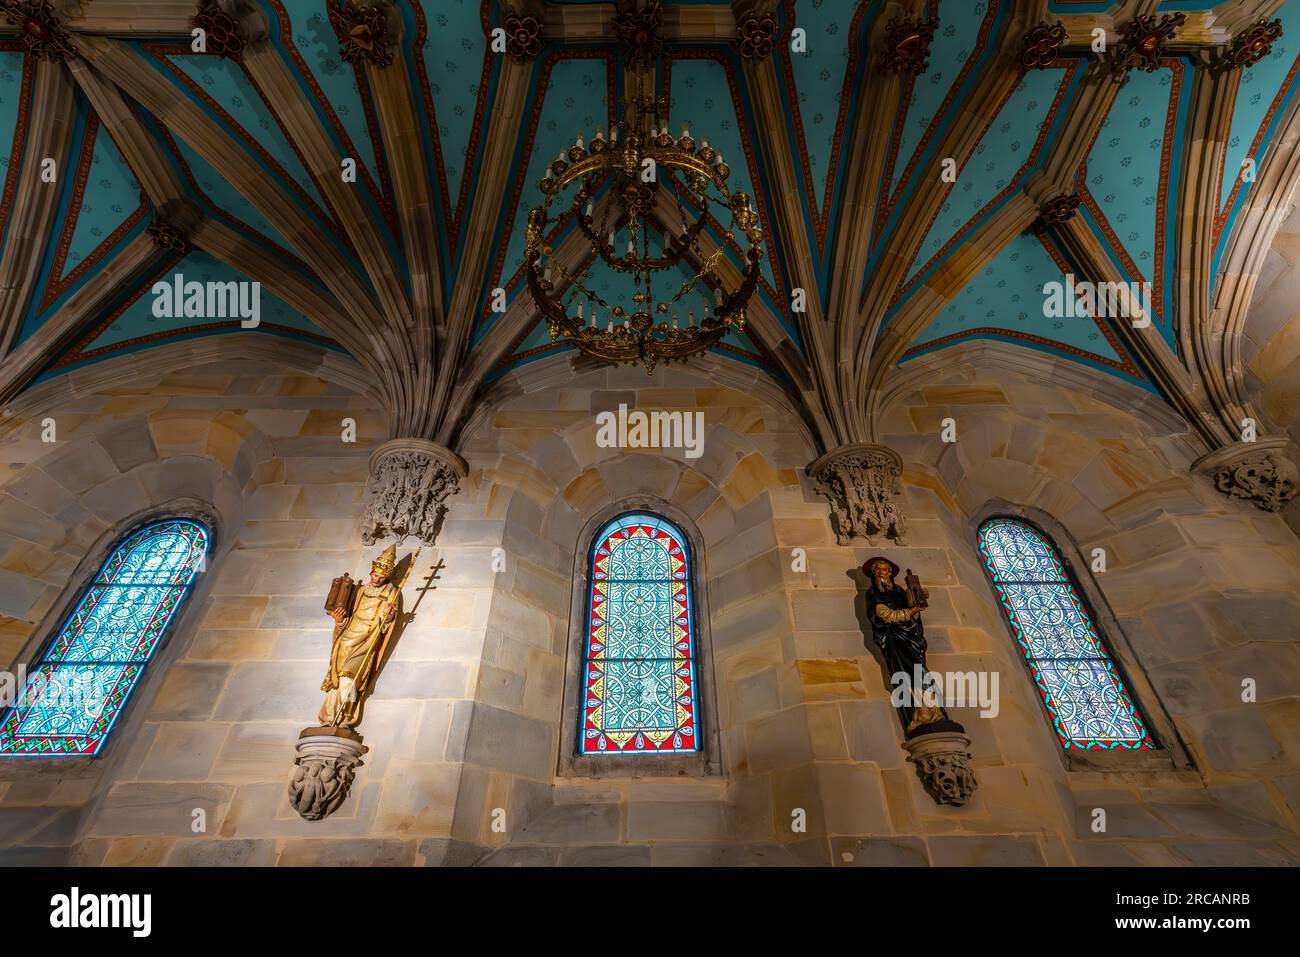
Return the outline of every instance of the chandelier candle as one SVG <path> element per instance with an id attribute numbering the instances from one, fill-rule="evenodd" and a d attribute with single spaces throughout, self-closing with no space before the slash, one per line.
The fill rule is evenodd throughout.
<path id="1" fill-rule="evenodd" d="M 581 136 L 551 164 L 540 184 L 544 202 L 530 211 L 525 230 L 528 289 L 547 323 L 552 342 L 567 342 L 585 354 L 614 365 L 638 362 L 651 374 L 658 363 L 684 359 L 715 346 L 731 329 L 743 330 L 747 307 L 757 287 L 764 235 L 748 194 L 728 188 L 729 167 L 706 140 L 698 146 L 686 127 L 676 139 L 667 131 L 667 98 L 650 96 L 653 86 L 643 63 L 634 74 L 624 104 L 626 138 L 620 147 L 615 127 L 607 140 L 599 129 L 587 145 Z M 542 258 L 555 255 L 547 236 L 570 216 L 588 242 L 592 254 L 585 266 L 572 272 L 561 265 L 558 279 Z M 609 302 L 596 292 L 591 270 L 598 260 L 632 280 L 631 303 Z M 745 267 L 731 289 L 717 269 L 725 244 L 745 242 Z M 685 328 L 669 310 L 706 294 L 713 289 L 712 310 L 705 298 L 702 322 L 696 324 L 692 307 Z M 701 242 L 711 206 L 730 211 L 730 225 L 712 218 L 714 251 L 706 253 Z M 681 224 L 679 232 L 657 226 L 655 211 L 666 203 L 676 208 Z M 684 282 L 664 283 L 656 294 L 655 275 L 671 269 L 689 274 Z M 627 233 L 627 253 L 621 257 L 616 254 L 620 223 Z M 651 235 L 664 232 L 662 253 L 651 249 Z M 604 331 L 595 319 L 598 309 L 611 315 Z M 567 209 L 559 200 L 573 186 L 577 189 Z M 584 322 L 584 301 L 592 304 L 592 324 Z M 603 211 L 597 209 L 596 197 L 604 197 Z"/>

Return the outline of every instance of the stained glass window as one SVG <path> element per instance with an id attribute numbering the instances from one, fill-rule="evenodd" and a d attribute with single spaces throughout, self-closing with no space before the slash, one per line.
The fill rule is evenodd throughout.
<path id="1" fill-rule="evenodd" d="M 602 528 L 593 542 L 584 665 L 582 721 L 579 750 L 583 754 L 693 752 L 698 750 L 695 645 L 690 558 L 684 535 L 668 521 L 652 514 L 634 513 L 619 517 Z"/>
<path id="2" fill-rule="evenodd" d="M 0 756 L 85 756 L 99 753 L 145 667 L 183 601 L 206 552 L 209 535 L 203 527 L 191 521 L 169 520 L 143 526 L 122 540 L 82 594 L 48 650 L 32 668 L 21 695 L 0 722 Z"/>
<path id="3" fill-rule="evenodd" d="M 994 518 L 984 523 L 979 532 L 980 551 L 1000 599 L 1001 606 L 1023 652 L 1062 746 L 1068 749 L 1151 749 L 1155 746 L 1089 614 L 1054 545 L 1035 528 L 1010 518 Z"/>

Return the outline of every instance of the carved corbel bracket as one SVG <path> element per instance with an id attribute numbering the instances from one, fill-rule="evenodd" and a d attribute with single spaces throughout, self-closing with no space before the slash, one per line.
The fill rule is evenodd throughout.
<path id="1" fill-rule="evenodd" d="M 459 483 L 468 473 L 468 466 L 457 454 L 431 441 L 420 439 L 395 439 L 381 445 L 371 456 L 367 503 L 361 521 L 361 537 L 364 544 L 371 545 L 380 539 L 395 537 L 399 544 L 409 537 L 415 537 L 425 544 L 434 544 L 446 510 L 445 499 L 459 490 Z"/>
<path id="2" fill-rule="evenodd" d="M 978 785 L 971 767 L 970 739 L 962 732 L 953 730 L 917 735 L 906 740 L 903 745 L 909 756 L 908 760 L 915 765 L 919 779 L 927 792 L 937 804 L 961 806 L 967 803 Z"/>
<path id="3" fill-rule="evenodd" d="M 1296 451 L 1288 438 L 1261 438 L 1251 442 L 1239 442 L 1204 456 L 1192 464 L 1192 472 L 1209 476 L 1218 490 L 1230 498 L 1248 501 L 1263 511 L 1278 512 L 1296 497 L 1300 487 L 1300 473 L 1292 457 Z"/>
<path id="4" fill-rule="evenodd" d="M 887 446 L 860 443 L 842 446 L 827 453 L 813 462 L 807 470 L 818 492 L 830 501 L 832 525 L 839 545 L 849 545 L 854 538 L 863 538 L 872 544 L 879 536 L 902 545 L 906 529 L 906 521 L 899 502 L 902 494 L 901 479 L 903 464 L 899 455 Z"/>
<path id="5" fill-rule="evenodd" d="M 368 751 L 358 734 L 330 728 L 309 728 L 302 732 L 296 747 L 297 755 L 288 789 L 289 802 L 304 819 L 312 821 L 321 820 L 338 810 L 348 797 L 357 767 L 361 766 L 363 755 Z"/>

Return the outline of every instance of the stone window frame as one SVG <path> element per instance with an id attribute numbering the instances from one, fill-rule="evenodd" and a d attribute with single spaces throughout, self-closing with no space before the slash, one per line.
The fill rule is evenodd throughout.
<path id="1" fill-rule="evenodd" d="M 147 714 L 162 680 L 159 676 L 173 662 L 175 649 L 186 643 L 196 634 L 199 617 L 192 611 L 207 599 L 220 546 L 226 537 L 219 513 L 212 505 L 197 499 L 185 497 L 148 507 L 110 525 L 87 550 L 69 578 L 63 592 L 33 630 L 32 635 L 9 666 L 12 671 L 24 662 L 29 675 L 57 638 L 60 630 L 113 551 L 132 534 L 148 524 L 171 519 L 194 521 L 203 525 L 209 536 L 203 571 L 199 572 L 186 597 L 165 630 L 156 649 L 143 670 L 98 755 L 54 756 L 0 756 L 1 780 L 15 780 L 26 773 L 32 777 L 89 778 L 106 773 L 112 776 L 130 751 L 140 716 Z M 12 710 L 4 708 L 0 710 L 0 721 Z"/>
<path id="2" fill-rule="evenodd" d="M 722 774 L 720 726 L 712 650 L 708 626 L 710 620 L 704 542 L 697 525 L 684 513 L 670 503 L 650 495 L 632 495 L 607 504 L 588 517 L 577 538 L 572 579 L 569 637 L 567 641 L 562 719 L 557 766 L 557 776 L 595 778 L 702 777 Z M 590 755 L 579 753 L 582 709 L 579 702 L 584 691 L 583 674 L 591 567 L 591 553 L 595 535 L 611 520 L 635 510 L 657 514 L 677 526 L 684 535 L 689 551 L 693 638 L 696 670 L 696 735 L 701 747 L 693 753 Z"/>
<path id="3" fill-rule="evenodd" d="M 991 518 L 1004 517 L 1025 523 L 1043 535 L 1056 550 L 1136 708 L 1158 748 L 1151 750 L 1100 750 L 1066 749 L 1050 724 L 1050 717 L 1040 691 L 1034 686 L 1029 666 L 1001 607 L 997 612 L 1044 718 L 1043 728 L 1067 771 L 1116 771 L 1195 772 L 1197 765 L 1145 671 L 1133 647 L 1093 575 L 1081 547 L 1063 524 L 1044 510 L 995 498 L 988 501 L 971 516 L 968 528 L 975 554 L 994 600 L 998 590 L 979 552 L 979 530 Z"/>

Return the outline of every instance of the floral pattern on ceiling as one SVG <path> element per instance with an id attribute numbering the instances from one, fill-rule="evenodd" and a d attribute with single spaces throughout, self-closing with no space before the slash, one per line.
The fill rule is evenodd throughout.
<path id="1" fill-rule="evenodd" d="M 21 139 L 25 126 L 18 121 L 24 111 L 30 108 L 30 78 L 33 62 L 22 54 L 20 41 L 10 41 L 6 46 L 0 46 L 0 241 L 7 230 L 10 209 L 23 145 Z"/>
<path id="2" fill-rule="evenodd" d="M 482 152 L 504 58 L 490 53 L 485 32 L 502 17 L 500 0 L 426 0 L 394 7 L 431 180 L 445 306 L 458 276 L 461 235 L 480 179 Z M 1080 172 L 1081 214 L 1125 275 L 1153 280 L 1160 331 L 1174 344 L 1171 198 L 1176 195 L 1192 61 L 1184 57 L 1181 88 L 1173 66 L 1130 76 Z M 854 96 L 870 79 L 868 36 L 884 5 L 878 0 L 781 0 L 776 12 L 782 31 L 797 24 L 807 32 L 808 54 L 794 53 L 781 43 L 774 58 L 803 214 L 813 240 L 812 274 L 824 297 L 830 284 L 829 242 L 857 107 Z M 511 302 L 521 294 L 522 218 L 537 200 L 536 181 L 559 149 L 607 124 L 622 70 L 609 42 L 559 43 L 551 38 L 530 70 L 504 208 L 495 230 L 470 344 L 480 343 L 496 316 L 485 309 L 490 288 L 504 284 Z M 937 157 L 932 155 L 1009 30 L 1010 0 L 925 0 L 919 10 L 939 19 L 926 74 L 905 82 L 906 108 L 886 135 L 889 149 L 867 269 L 875 269 L 896 217 L 916 190 L 927 188 Z M 890 315 L 1035 171 L 1079 85 L 1085 59 L 1065 56 L 1051 70 L 1030 72 L 1002 105 L 935 216 L 891 306 Z M 666 45 L 660 75 L 673 99 L 672 129 L 685 121 L 722 151 L 733 169 L 732 185 L 753 195 L 767 234 L 761 298 L 798 346 L 798 326 L 788 307 L 788 274 L 761 138 L 744 62 L 728 42 Z M 190 52 L 186 39 L 166 37 L 125 40 L 159 76 L 193 101 L 317 223 L 326 239 L 353 254 L 349 239 L 269 102 L 240 63 Z M 271 22 L 271 38 L 335 145 L 358 158 L 368 202 L 377 208 L 398 270 L 407 269 L 394 219 L 390 173 L 365 72 L 341 61 L 324 0 L 316 5 L 258 0 Z M 86 277 L 140 231 L 155 211 L 138 205 L 139 188 L 109 135 L 98 128 L 78 91 L 84 129 L 70 146 L 69 169 L 85 160 L 84 192 L 78 199 L 68 181 L 58 235 L 43 254 L 46 277 L 20 332 L 28 336 Z M 1277 12 L 1285 31 L 1268 56 L 1241 74 L 1223 165 L 1219 255 L 1250 187 L 1238 181 L 1242 158 L 1262 159 L 1286 106 L 1300 85 L 1300 2 L 1290 0 Z M 185 139 L 171 134 L 139 104 L 128 102 L 192 191 L 186 195 L 204 210 L 317 283 L 295 245 L 244 195 L 248 185 L 226 181 Z M 12 40 L 0 42 L 0 177 L 11 188 L 25 126 L 20 116 L 33 70 Z M 82 359 L 159 340 L 124 313 L 98 343 L 83 343 Z M 1082 343 L 1040 317 L 1028 347 L 1114 358 L 1103 342 Z M 960 330 L 947 306 L 926 332 L 926 348 Z M 1031 288 L 1023 273 L 998 267 L 996 274 L 1021 300 Z M 1087 13 L 1088 2 L 1051 1 L 1048 13 Z M 763 351 L 743 336 L 727 343 L 740 353 Z M 1189 0 L 1161 8 L 1207 9 L 1214 4 Z M 987 312 L 963 290 L 961 309 Z M 1019 326 L 1019 309 L 1003 320 Z M 1002 328 L 983 319 L 976 328 Z"/>
<path id="3" fill-rule="evenodd" d="M 101 245 L 110 244 L 115 240 L 114 233 L 125 221 L 142 208 L 141 188 L 110 136 L 92 113 L 86 121 L 86 126 L 72 199 L 62 218 L 65 231 L 70 224 L 72 229 L 63 258 L 63 270 L 57 278 L 62 279 L 89 257 L 93 258 Z"/>
<path id="4" fill-rule="evenodd" d="M 525 172 L 516 179 L 507 211 L 503 211 L 498 238 L 498 251 L 488 281 L 489 288 L 499 286 L 506 289 L 508 303 L 521 295 L 528 296 L 523 280 L 525 242 L 522 230 L 530 209 L 541 204 L 542 194 L 536 184 L 545 176 L 548 165 L 580 135 L 589 140 L 597 129 L 609 129 L 613 115 L 609 108 L 609 93 L 613 64 L 611 51 L 591 49 L 554 52 L 545 56 L 539 68 L 538 87 L 520 148 L 520 166 Z M 481 339 L 498 316 L 486 306 L 475 332 L 475 341 Z"/>
<path id="5" fill-rule="evenodd" d="M 1127 76 L 1116 101 L 1091 148 L 1077 186 L 1084 213 L 1094 223 L 1128 281 L 1151 282 L 1153 318 L 1173 348 L 1177 348 L 1177 333 L 1167 309 L 1172 300 L 1173 273 L 1165 268 L 1165 250 L 1173 246 L 1175 225 L 1164 198 L 1176 194 L 1179 171 L 1171 161 L 1174 143 L 1191 99 L 1191 88 L 1183 82 L 1184 63 L 1168 58 L 1161 68 L 1149 73 L 1134 70 Z"/>
<path id="6" fill-rule="evenodd" d="M 289 140 L 276 117 L 239 64 L 217 56 L 180 53 L 158 46 L 149 46 L 148 50 L 180 83 L 181 88 L 196 101 L 235 138 L 257 153 L 270 172 L 302 199 L 306 207 L 319 219 L 330 224 L 336 230 L 326 204 L 300 156 Z"/>
<path id="7" fill-rule="evenodd" d="M 1041 159 L 1049 128 L 1059 112 L 1063 94 L 1080 72 L 1071 68 L 1031 71 L 1023 77 L 992 122 L 965 166 L 960 170 L 924 240 L 912 268 L 909 284 L 933 267 L 951 249 L 954 242 L 995 204 L 1003 199 Z"/>
<path id="8" fill-rule="evenodd" d="M 994 337 L 1028 344 L 1100 367 L 1151 388 L 1126 356 L 1120 352 L 1115 338 L 1094 316 L 1085 314 L 1081 303 L 1075 316 L 1048 317 L 1045 313 L 1046 287 L 1050 284 L 1066 285 L 1064 260 L 1034 232 L 1020 233 L 951 299 L 919 337 L 905 358 L 924 354 L 944 345 L 974 338 Z"/>
<path id="9" fill-rule="evenodd" d="M 1240 208 L 1251 185 L 1245 178 L 1244 161 L 1253 158 L 1255 171 L 1262 164 L 1284 105 L 1295 97 L 1300 86 L 1300 2 L 1289 0 L 1273 16 L 1281 22 L 1283 33 L 1273 44 L 1270 52 L 1261 61 L 1242 71 L 1233 106 L 1233 116 L 1224 158 L 1221 197 L 1223 207 L 1217 227 L 1220 232 L 1220 251 L 1233 217 Z"/>
<path id="10" fill-rule="evenodd" d="M 837 147 L 843 136 L 849 98 L 853 92 L 851 73 L 858 55 L 858 36 L 868 3 L 849 4 L 832 0 L 809 0 L 797 5 L 791 0 L 787 0 L 784 12 L 787 23 L 805 30 L 806 48 L 801 52 L 793 52 L 788 43 L 779 44 L 777 55 L 785 71 L 785 81 L 791 93 L 792 112 L 799 126 L 796 137 L 805 173 L 805 188 L 810 192 L 809 203 L 817 229 L 817 245 L 824 247 L 832 179 L 836 174 Z"/>
<path id="11" fill-rule="evenodd" d="M 424 37 L 420 47 L 412 56 L 429 96 L 430 123 L 435 127 L 442 168 L 441 179 L 446 209 L 455 211 L 455 219 L 459 220 L 471 177 L 465 175 L 472 159 L 475 131 L 481 121 L 485 97 L 484 84 L 492 64 L 481 23 L 481 0 L 440 0 L 436 3 L 415 6 L 402 14 L 410 20 L 407 26 L 408 35 Z"/>
<path id="12" fill-rule="evenodd" d="M 181 274 L 184 282 L 221 283 L 247 281 L 245 276 L 204 252 L 192 251 L 183 257 L 174 257 L 136 290 L 135 294 L 110 312 L 73 346 L 62 360 L 44 374 L 43 379 L 72 367 L 130 347 L 202 334 L 238 332 L 241 328 L 239 319 L 203 317 L 158 317 L 153 314 L 155 297 L 150 292 L 155 282 L 173 282 L 175 274 Z M 263 287 L 260 294 L 260 330 L 267 334 L 298 336 L 326 344 L 330 342 L 316 325 Z"/>
<path id="13" fill-rule="evenodd" d="M 324 4 L 308 4 L 293 0 L 272 0 L 272 5 L 282 22 L 281 43 L 293 43 L 322 94 L 322 104 L 335 115 L 345 130 L 349 143 L 357 149 L 359 163 L 376 179 L 383 175 L 372 141 L 372 135 L 377 135 L 369 120 L 371 109 L 358 85 L 358 75 L 353 67 L 340 59 L 338 54 L 339 42 L 328 20 Z"/>
<path id="14" fill-rule="evenodd" d="M 900 190 L 908 182 L 921 152 L 932 142 L 935 133 L 944 120 L 945 105 L 951 103 L 978 60 L 988 51 L 988 37 L 1000 10 L 1001 0 L 932 0 L 927 9 L 927 15 L 938 16 L 940 23 L 931 45 L 927 73 L 906 82 L 909 92 L 906 109 L 900 113 L 893 146 L 894 159 L 887 191 L 896 202 Z"/>
<path id="15" fill-rule="evenodd" d="M 772 295 L 778 286 L 773 264 L 780 256 L 773 248 L 774 234 L 765 201 L 765 192 L 757 188 L 760 181 L 751 124 L 742 124 L 737 107 L 740 91 L 739 69 L 734 62 L 717 51 L 706 48 L 674 48 L 666 69 L 671 99 L 669 114 L 677 134 L 682 124 L 687 125 L 697 140 L 706 139 L 723 155 L 732 171 L 727 183 L 733 192 L 739 190 L 748 193 L 764 224 L 768 238 L 761 274 L 770 296 L 779 301 L 785 298 Z M 734 262 L 739 265 L 741 261 L 738 248 L 732 250 Z"/>

